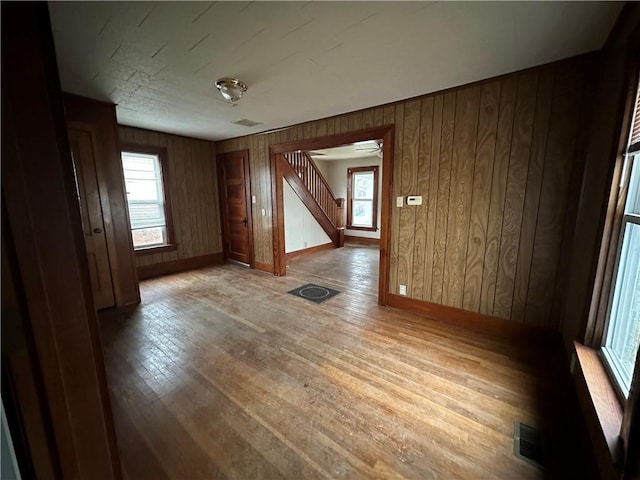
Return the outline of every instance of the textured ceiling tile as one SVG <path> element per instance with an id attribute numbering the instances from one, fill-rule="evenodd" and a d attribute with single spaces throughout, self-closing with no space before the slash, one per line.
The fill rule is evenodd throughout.
<path id="1" fill-rule="evenodd" d="M 118 103 L 118 119 L 125 124 L 214 139 L 251 133 L 233 122 L 243 117 L 264 123 L 254 131 L 263 131 L 395 101 L 518 70 L 600 48 L 622 5 L 604 2 L 363 2 L 53 2 L 49 3 L 62 85 L 64 90 Z M 249 90 L 235 107 L 223 101 L 212 82 L 223 76 L 239 77 L 249 85 Z"/>

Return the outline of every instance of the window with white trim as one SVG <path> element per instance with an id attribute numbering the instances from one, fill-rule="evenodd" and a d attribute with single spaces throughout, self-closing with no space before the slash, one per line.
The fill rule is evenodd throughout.
<path id="1" fill-rule="evenodd" d="M 161 155 L 157 153 L 122 151 L 122 158 L 126 192 L 134 249 L 138 250 L 169 245 L 171 241 L 167 218 L 167 204 L 163 180 Z"/>
<path id="2" fill-rule="evenodd" d="M 614 380 L 624 397 L 628 397 L 640 342 L 640 154 L 627 156 L 621 179 L 625 182 L 628 178 L 627 196 L 623 213 L 617 263 L 609 309 L 609 320 L 602 352 Z M 625 189 L 624 183 L 620 188 Z"/>

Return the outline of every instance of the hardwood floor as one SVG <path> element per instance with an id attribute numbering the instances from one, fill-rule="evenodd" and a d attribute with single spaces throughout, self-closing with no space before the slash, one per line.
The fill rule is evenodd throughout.
<path id="1" fill-rule="evenodd" d="M 287 274 L 294 277 L 308 279 L 310 283 L 318 283 L 327 287 L 333 286 L 340 291 L 348 290 L 369 296 L 377 297 L 379 260 L 379 246 L 350 243 L 345 243 L 343 248 L 330 249 L 319 254 L 304 255 L 287 260 Z"/>
<path id="2" fill-rule="evenodd" d="M 541 355 L 524 347 L 376 305 L 376 267 L 365 259 L 378 254 L 375 247 L 352 247 L 321 252 L 291 261 L 287 277 L 277 277 L 233 263 L 141 282 L 142 305 L 128 311 L 108 311 L 101 314 L 105 358 L 124 474 L 127 479 L 244 479 L 393 478 L 544 479 L 544 471 L 512 455 L 513 420 L 548 428 L 547 405 L 555 403 Z M 319 305 L 286 293 L 309 281 L 339 289 L 341 293 Z M 569 467 L 582 478 L 579 465 L 566 456 Z"/>

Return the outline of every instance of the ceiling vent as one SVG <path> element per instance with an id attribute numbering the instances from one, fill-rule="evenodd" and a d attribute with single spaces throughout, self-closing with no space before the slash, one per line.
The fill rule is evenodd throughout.
<path id="1" fill-rule="evenodd" d="M 233 122 L 235 124 L 247 127 L 251 127 L 263 124 L 260 122 L 258 122 L 247 119 L 242 119 L 237 121 Z"/>

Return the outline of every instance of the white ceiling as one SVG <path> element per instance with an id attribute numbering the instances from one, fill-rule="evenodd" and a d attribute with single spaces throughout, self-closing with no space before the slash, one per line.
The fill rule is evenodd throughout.
<path id="1" fill-rule="evenodd" d="M 600 49 L 623 4 L 615 2 L 295 2 L 257 2 L 49 2 L 62 87 L 65 91 L 116 103 L 118 120 L 122 124 L 216 140 L 269 130 L 400 100 Z M 220 77 L 238 77 L 249 85 L 248 91 L 235 107 L 222 100 L 213 83 Z M 248 128 L 231 123 L 246 118 L 263 124 Z"/>

